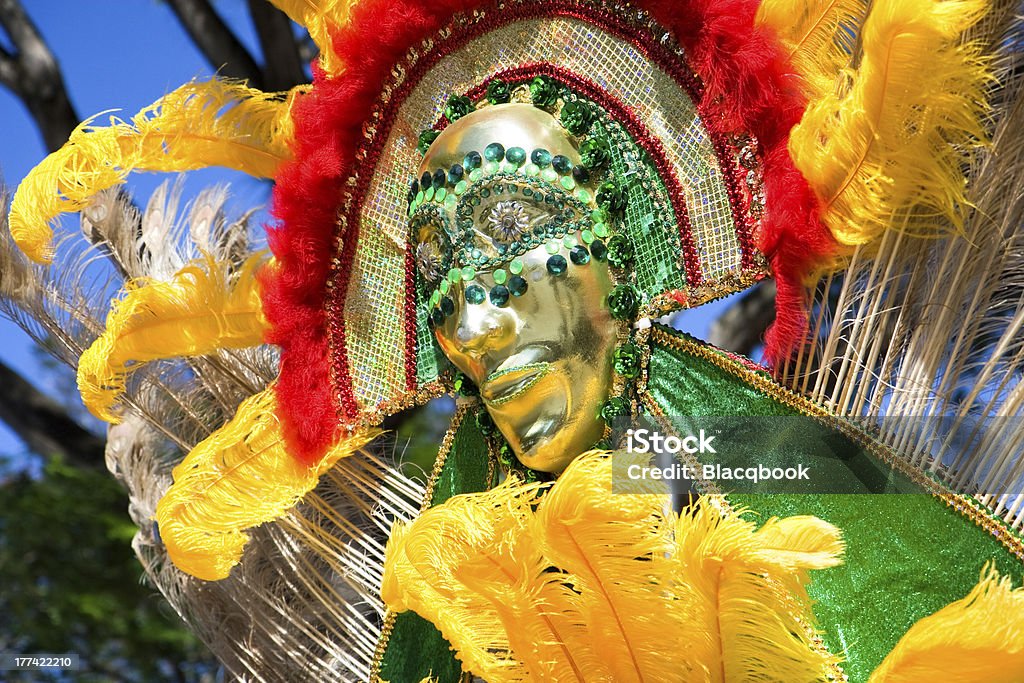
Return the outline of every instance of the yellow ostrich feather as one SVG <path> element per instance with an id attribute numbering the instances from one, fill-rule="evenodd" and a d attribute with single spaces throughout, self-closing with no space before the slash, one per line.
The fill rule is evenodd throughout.
<path id="1" fill-rule="evenodd" d="M 304 466 L 288 453 L 279 425 L 273 389 L 267 389 L 242 403 L 232 420 L 195 447 L 173 471 L 174 483 L 159 502 L 156 514 L 160 536 L 173 563 L 183 571 L 204 580 L 219 580 L 227 577 L 232 567 L 240 560 L 247 537 L 245 530 L 281 517 L 299 501 L 339 459 L 351 455 L 378 435 L 380 431 L 370 430 L 342 437 L 311 467 Z"/>
<path id="2" fill-rule="evenodd" d="M 848 247 L 869 244 L 890 228 L 923 235 L 935 234 L 944 223 L 959 228 L 966 200 L 963 167 L 966 155 L 986 137 L 981 122 L 987 110 L 984 91 L 992 76 L 977 44 L 964 41 L 964 34 L 985 15 L 987 4 L 981 0 L 877 0 L 863 24 L 860 61 L 856 71 L 849 72 L 845 86 L 812 102 L 791 134 L 789 149 L 794 162 L 816 193 L 823 207 L 823 219 L 837 241 Z"/>
<path id="3" fill-rule="evenodd" d="M 945 680 L 960 683 L 1018 683 L 1024 679 L 1024 588 L 1012 589 L 1009 578 L 1001 578 L 992 566 L 983 569 L 980 582 L 966 597 L 919 621 L 913 625 L 870 678 L 870 683 L 914 683 L 931 680 Z"/>
<path id="4" fill-rule="evenodd" d="M 226 266 L 209 257 L 203 262 L 193 263 L 179 271 L 170 281 L 138 280 L 129 284 L 122 298 L 113 303 L 103 334 L 81 355 L 78 367 L 78 386 L 86 407 L 96 416 L 108 422 L 117 423 L 119 418 L 113 409 L 125 387 L 128 375 L 146 362 L 159 359 L 204 355 L 222 348 L 242 348 L 260 344 L 267 324 L 263 316 L 256 276 L 265 259 L 265 252 L 250 256 L 236 275 L 232 276 Z"/>
<path id="5" fill-rule="evenodd" d="M 336 75 L 342 71 L 344 66 L 334 51 L 331 36 L 335 29 L 347 23 L 350 10 L 359 0 L 270 0 L 271 3 L 284 12 L 294 21 L 307 29 L 311 37 L 320 50 L 320 63 L 325 72 L 331 75 Z"/>
<path id="6" fill-rule="evenodd" d="M 43 264 L 52 260 L 52 221 L 62 212 L 80 211 L 96 193 L 123 183 L 132 170 L 176 172 L 221 165 L 259 177 L 272 177 L 280 164 L 291 157 L 289 145 L 294 133 L 290 110 L 303 85 L 286 94 L 267 94 L 242 84 L 218 79 L 188 83 L 160 99 L 127 122 L 112 116 L 108 127 L 94 125 L 95 117 L 79 125 L 62 148 L 47 157 L 29 173 L 17 190 L 11 205 L 10 231 L 18 246 L 32 259 Z"/>
<path id="7" fill-rule="evenodd" d="M 867 10 L 868 0 L 762 0 L 757 17 L 758 25 L 770 27 L 776 34 L 795 71 L 803 78 L 809 102 L 834 92 L 839 73 L 850 64 L 854 48 L 854 41 Z"/>
<path id="8" fill-rule="evenodd" d="M 452 645 L 467 670 L 490 681 L 717 681 L 822 680 L 834 658 L 812 646 L 807 624 L 811 618 L 805 591 L 808 570 L 835 565 L 842 548 L 837 529 L 813 517 L 770 521 L 760 530 L 736 513 L 722 511 L 705 498 L 680 518 L 670 511 L 666 495 L 611 492 L 612 455 L 594 451 L 579 457 L 544 495 L 513 480 L 490 492 L 460 496 L 428 511 L 410 525 L 396 527 L 386 553 L 383 598 L 392 611 L 412 609 L 435 624 Z"/>
<path id="9" fill-rule="evenodd" d="M 839 564 L 843 546 L 838 529 L 815 517 L 772 518 L 761 529 L 737 512 L 722 513 L 713 500 L 704 499 L 678 518 L 676 530 L 678 548 L 674 556 L 678 580 L 696 597 L 688 615 L 691 665 L 704 670 L 704 680 L 716 683 L 776 680 L 822 681 L 838 658 L 811 645 L 809 600 L 805 592 L 809 569 L 824 569 Z"/>
<path id="10" fill-rule="evenodd" d="M 521 535 L 530 506 L 535 503 L 538 486 L 524 486 L 512 479 L 490 491 L 470 496 L 457 496 L 441 506 L 428 510 L 409 527 L 398 524 L 393 529 L 386 548 L 384 578 L 380 595 L 390 609 L 398 612 L 412 610 L 431 621 L 452 645 L 466 669 L 493 683 L 524 680 L 524 666 L 511 657 L 508 637 L 493 605 L 486 598 L 462 585 L 459 567 L 472 558 L 486 558 L 507 552 L 506 544 Z"/>

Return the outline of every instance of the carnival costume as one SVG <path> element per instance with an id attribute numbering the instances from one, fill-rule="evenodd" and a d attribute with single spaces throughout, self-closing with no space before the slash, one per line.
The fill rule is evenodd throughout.
<path id="1" fill-rule="evenodd" d="M 24 180 L 12 202 L 10 234 L 35 268 L 8 249 L 5 291 L 64 344 L 88 409 L 111 423 L 108 465 L 128 483 L 139 528 L 135 547 L 150 576 L 232 673 L 248 680 L 523 681 L 919 681 L 938 674 L 955 681 L 1024 681 L 1024 592 L 1012 588 L 1024 560 L 1024 432 L 1018 423 L 1024 401 L 1022 176 L 1015 4 L 969 0 L 776 0 L 419 2 L 275 0 L 320 46 L 313 84 L 278 96 L 220 80 L 184 85 L 129 121 L 87 122 Z M 822 430 L 809 440 L 761 432 L 740 439 L 766 460 L 784 464 L 796 454 L 812 462 L 820 484 L 771 495 L 695 477 L 695 495 L 674 511 L 665 493 L 614 487 L 615 467 L 629 462 L 616 421 L 642 419 L 678 434 L 675 417 L 805 418 Z M 168 196 L 159 194 L 137 223 L 115 189 L 132 170 L 180 171 L 218 164 L 275 181 L 269 257 L 249 250 L 245 227 L 201 209 L 176 229 Z M 666 327 L 658 319 L 748 288 L 768 277 L 778 285 L 776 320 L 765 342 L 770 369 Z M 377 446 L 385 418 L 448 393 L 457 396 L 455 413 L 426 482 L 389 461 Z M 102 247 L 126 285 L 98 329 L 89 301 L 109 302 L 110 290 L 80 291 L 82 248 L 54 241 L 52 220 L 81 210 L 86 237 Z M 680 458 L 700 472 L 701 456 Z"/>

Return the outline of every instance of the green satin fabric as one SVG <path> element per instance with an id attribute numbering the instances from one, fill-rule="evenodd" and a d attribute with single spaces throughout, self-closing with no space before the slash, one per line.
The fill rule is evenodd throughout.
<path id="1" fill-rule="evenodd" d="M 431 623 L 413 612 L 405 612 L 397 616 L 380 666 L 380 679 L 393 683 L 418 683 L 429 676 L 441 683 L 459 683 L 462 676 L 462 668 L 444 637 Z M 435 484 L 431 501 L 433 507 L 458 494 L 488 490 L 488 452 L 486 444 L 471 414 L 467 414 L 455 434 L 447 457 Z"/>
<path id="2" fill-rule="evenodd" d="M 877 495 L 863 494 L 729 495 L 730 502 L 753 511 L 763 520 L 774 516 L 815 515 L 841 528 L 847 547 L 843 566 L 813 573 L 809 591 L 828 649 L 847 658 L 843 667 L 852 682 L 864 681 L 914 622 L 965 596 L 975 586 L 984 563 L 994 560 L 1001 571 L 1018 577 L 1022 566 L 1005 548 L 980 528 L 933 496 L 922 494 Z M 652 347 L 648 386 L 651 395 L 667 415 L 789 415 L 795 411 L 742 379 L 701 358 L 670 348 Z M 864 484 L 865 491 L 874 490 L 868 464 L 858 460 L 850 471 L 841 472 L 843 463 L 824 454 L 815 462 L 833 466 L 832 475 Z M 770 434 L 762 442 L 764 458 L 772 458 Z M 745 367 L 741 373 L 751 378 L 758 373 Z M 774 441 L 781 452 L 787 445 Z M 722 354 L 731 363 L 742 364 Z"/>

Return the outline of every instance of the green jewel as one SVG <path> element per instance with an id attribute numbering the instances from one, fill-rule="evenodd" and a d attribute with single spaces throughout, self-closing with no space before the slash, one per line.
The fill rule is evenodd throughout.
<path id="1" fill-rule="evenodd" d="M 547 243 L 545 248 L 548 253 L 553 255 L 558 253 L 560 249 L 560 245 L 557 241 L 552 241 Z"/>
<path id="2" fill-rule="evenodd" d="M 620 397 L 613 397 L 604 402 L 600 411 L 600 416 L 605 422 L 610 424 L 615 418 L 623 417 L 629 415 L 629 403 L 624 399 Z"/>
<path id="3" fill-rule="evenodd" d="M 570 159 L 563 155 L 557 155 L 552 158 L 552 167 L 561 175 L 566 175 L 571 173 L 573 169 L 573 165 Z"/>
<path id="4" fill-rule="evenodd" d="M 499 284 L 494 286 L 490 291 L 489 297 L 492 304 L 498 307 L 503 307 L 507 306 L 510 294 L 509 288 Z"/>
<path id="5" fill-rule="evenodd" d="M 560 117 L 562 124 L 569 133 L 573 135 L 583 135 L 589 130 L 593 123 L 594 119 L 594 111 L 587 103 L 579 101 L 570 101 L 563 106 Z"/>
<path id="6" fill-rule="evenodd" d="M 500 166 L 502 172 L 507 173 L 514 173 L 518 171 L 518 166 L 508 161 L 504 161 Z"/>
<path id="7" fill-rule="evenodd" d="M 425 155 L 431 145 L 436 139 L 440 135 L 439 131 L 428 129 L 429 130 L 422 131 L 419 136 L 417 149 L 421 155 Z"/>
<path id="8" fill-rule="evenodd" d="M 484 158 L 488 161 L 495 162 L 499 162 L 505 158 L 505 147 L 499 143 L 491 143 L 484 149 Z"/>
<path id="9" fill-rule="evenodd" d="M 557 172 L 551 168 L 547 168 L 542 170 L 540 174 L 541 178 L 549 183 L 553 183 L 557 181 L 559 177 Z"/>
<path id="10" fill-rule="evenodd" d="M 465 281 L 472 280 L 476 275 L 476 270 L 471 266 L 466 266 L 461 269 L 461 279 Z"/>
<path id="11" fill-rule="evenodd" d="M 495 425 L 489 413 L 485 410 L 481 410 L 476 415 L 476 423 L 478 428 L 483 435 L 486 436 L 492 435 L 495 431 Z"/>
<path id="12" fill-rule="evenodd" d="M 480 168 L 482 161 L 482 157 L 480 153 L 476 151 L 471 151 L 464 156 L 463 163 L 464 170 L 472 171 L 472 170 Z"/>
<path id="13" fill-rule="evenodd" d="M 590 215 L 591 219 L 595 223 L 605 223 L 609 222 L 609 217 L 606 211 L 600 208 L 592 210 Z"/>
<path id="14" fill-rule="evenodd" d="M 452 283 L 458 282 L 461 278 L 462 274 L 462 270 L 458 267 L 454 267 L 449 270 L 447 279 Z"/>
<path id="15" fill-rule="evenodd" d="M 517 168 L 523 165 L 526 160 L 526 153 L 524 149 L 520 147 L 513 147 L 506 150 L 505 158 Z"/>
<path id="16" fill-rule="evenodd" d="M 570 260 L 576 265 L 582 266 L 590 262 L 590 254 L 586 248 L 582 246 L 574 246 L 570 251 Z"/>
<path id="17" fill-rule="evenodd" d="M 518 297 L 523 295 L 527 291 L 528 287 L 527 281 L 522 277 L 518 275 L 514 275 L 509 278 L 507 286 L 512 295 Z"/>
<path id="18" fill-rule="evenodd" d="M 429 302 L 431 309 L 437 306 L 440 300 L 441 294 L 439 290 L 434 290 L 430 298 Z"/>
<path id="19" fill-rule="evenodd" d="M 505 284 L 507 278 L 507 274 L 505 270 L 501 269 L 498 269 L 493 272 L 492 276 L 495 283 L 500 284 Z"/>
<path id="20" fill-rule="evenodd" d="M 592 198 L 589 192 L 581 187 L 576 190 L 575 197 L 580 201 L 586 204 L 590 202 Z"/>
<path id="21" fill-rule="evenodd" d="M 486 292 L 481 286 L 474 284 L 467 286 L 465 293 L 465 298 L 468 303 L 473 304 L 482 304 L 486 298 Z"/>
<path id="22" fill-rule="evenodd" d="M 490 104 L 499 104 L 509 102 L 511 98 L 512 88 L 507 82 L 499 79 L 492 79 L 488 84 L 486 94 L 486 98 Z"/>
<path id="23" fill-rule="evenodd" d="M 631 342 L 627 342 L 616 349 L 613 358 L 613 365 L 615 372 L 626 379 L 635 379 L 639 373 L 641 357 L 641 353 L 640 348 Z"/>
<path id="24" fill-rule="evenodd" d="M 452 315 L 455 311 L 455 307 L 454 302 L 449 296 L 445 296 L 441 298 L 439 308 L 446 317 Z"/>
<path id="25" fill-rule="evenodd" d="M 494 161 L 488 161 L 483 165 L 483 170 L 487 175 L 491 175 L 495 174 L 499 171 L 500 167 L 499 163 Z"/>
<path id="26" fill-rule="evenodd" d="M 452 211 L 456 208 L 457 200 L 455 194 L 451 193 L 446 197 L 445 202 L 445 208 Z"/>
<path id="27" fill-rule="evenodd" d="M 563 237 L 562 244 L 567 249 L 571 249 L 577 245 L 577 240 L 572 234 L 568 234 Z"/>
<path id="28" fill-rule="evenodd" d="M 435 327 L 439 327 L 443 324 L 445 320 L 445 316 L 442 311 L 438 308 L 433 308 L 430 314 L 430 321 Z"/>
<path id="29" fill-rule="evenodd" d="M 546 267 L 549 273 L 556 276 L 564 274 L 568 267 L 566 259 L 561 254 L 556 254 L 549 257 L 546 263 Z"/>
<path id="30" fill-rule="evenodd" d="M 483 171 L 478 168 L 471 171 L 469 175 L 470 182 L 478 182 L 483 176 Z"/>
<path id="31" fill-rule="evenodd" d="M 544 168 L 551 164 L 552 156 L 551 152 L 543 148 L 538 148 L 533 150 L 531 157 L 531 161 L 539 167 Z"/>
<path id="32" fill-rule="evenodd" d="M 453 386 L 454 390 L 460 395 L 465 396 L 475 396 L 479 394 L 479 390 L 473 382 L 468 377 L 461 373 L 458 373 L 454 379 Z"/>
<path id="33" fill-rule="evenodd" d="M 565 190 L 570 191 L 575 188 L 575 182 L 571 176 L 566 175 L 561 177 L 560 184 Z"/>
<path id="34" fill-rule="evenodd" d="M 595 239 L 594 234 L 591 230 L 585 229 L 581 232 L 581 238 L 584 243 L 588 245 L 592 243 Z"/>
<path id="35" fill-rule="evenodd" d="M 607 224 L 602 222 L 600 223 L 596 223 L 593 227 L 593 231 L 596 236 L 603 239 L 608 237 L 610 233 Z"/>
<path id="36" fill-rule="evenodd" d="M 414 204 L 418 206 L 423 203 L 424 199 L 424 193 L 421 189 L 416 195 L 413 201 Z"/>
<path id="37" fill-rule="evenodd" d="M 536 164 L 530 163 L 523 167 L 527 176 L 535 177 L 540 174 L 541 170 Z"/>
<path id="38" fill-rule="evenodd" d="M 591 245 L 591 253 L 594 258 L 599 261 L 603 261 L 606 259 L 608 250 L 604 242 L 600 240 L 595 240 Z"/>
<path id="39" fill-rule="evenodd" d="M 442 187 L 437 190 L 435 194 L 435 199 L 439 202 L 443 202 L 446 198 L 448 194 L 446 189 Z"/>
<path id="40" fill-rule="evenodd" d="M 626 194 L 615 181 L 609 180 L 602 185 L 597 192 L 597 201 L 600 207 L 606 210 L 609 214 L 616 215 L 620 215 L 626 210 L 627 200 Z"/>
<path id="41" fill-rule="evenodd" d="M 614 235 L 608 242 L 608 260 L 611 265 L 617 268 L 623 268 L 629 265 L 633 261 L 634 255 L 634 248 L 632 242 L 624 235 Z"/>
<path id="42" fill-rule="evenodd" d="M 429 187 L 426 191 L 424 195 L 424 201 L 429 202 L 433 200 L 435 193 L 434 187 Z"/>
<path id="43" fill-rule="evenodd" d="M 610 157 L 610 148 L 607 142 L 601 139 L 595 138 L 589 138 L 582 143 L 579 149 L 581 164 L 589 170 L 594 171 L 604 167 L 609 163 Z"/>
<path id="44" fill-rule="evenodd" d="M 638 293 L 631 285 L 625 284 L 618 284 L 607 297 L 610 312 L 613 317 L 619 320 L 629 320 L 633 318 L 639 309 L 640 302 Z"/>
<path id="45" fill-rule="evenodd" d="M 509 265 L 509 270 L 512 274 L 517 275 L 522 273 L 524 265 L 521 259 L 515 258 Z"/>
<path id="46" fill-rule="evenodd" d="M 446 279 L 441 281 L 439 286 L 442 294 L 447 295 L 450 289 L 450 282 Z"/>
<path id="47" fill-rule="evenodd" d="M 558 97 L 558 85 L 553 81 L 543 76 L 536 76 L 530 84 L 529 89 L 532 102 L 534 106 L 542 108 L 552 107 L 557 101 Z"/>
<path id="48" fill-rule="evenodd" d="M 498 462 L 506 471 L 511 469 L 513 467 L 515 460 L 514 454 L 510 447 L 507 443 L 503 443 L 499 449 L 498 454 Z"/>
<path id="49" fill-rule="evenodd" d="M 459 95 L 452 95 L 448 101 L 444 113 L 449 122 L 454 122 L 473 111 L 474 107 L 472 101 L 467 97 Z"/>

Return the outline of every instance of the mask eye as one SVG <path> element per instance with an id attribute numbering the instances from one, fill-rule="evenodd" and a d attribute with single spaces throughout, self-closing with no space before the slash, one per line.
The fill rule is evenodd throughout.
<path id="1" fill-rule="evenodd" d="M 518 200 L 496 202 L 485 215 L 486 231 L 495 239 L 500 242 L 507 243 L 517 241 L 525 234 L 530 224 L 530 217 L 526 209 Z"/>
<path id="2" fill-rule="evenodd" d="M 477 184 L 464 194 L 456 210 L 456 214 L 460 237 L 470 248 L 470 262 L 478 266 L 488 266 L 524 252 L 553 238 L 560 238 L 567 230 L 574 229 L 588 214 L 586 206 L 564 192 L 539 179 L 518 177 L 513 179 L 497 177 Z"/>

